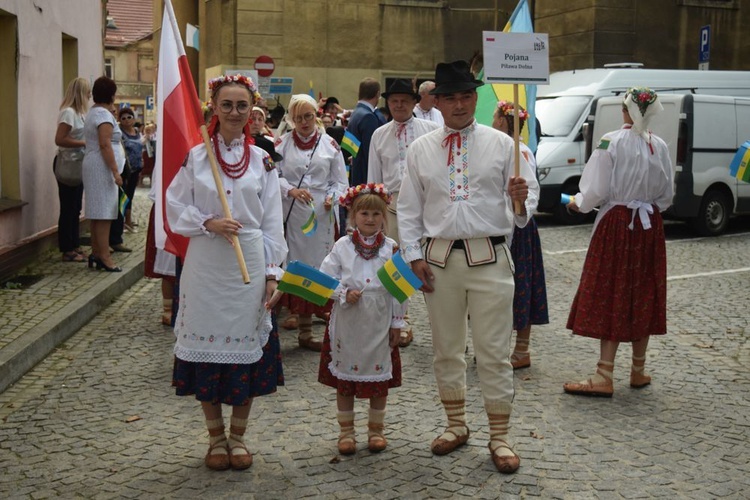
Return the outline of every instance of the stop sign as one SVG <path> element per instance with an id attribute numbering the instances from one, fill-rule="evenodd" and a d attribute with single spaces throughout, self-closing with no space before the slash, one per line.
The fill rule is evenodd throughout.
<path id="1" fill-rule="evenodd" d="M 254 67 L 257 71 L 260 77 L 268 77 L 274 72 L 275 66 L 273 59 L 270 56 L 262 55 L 255 60 Z"/>

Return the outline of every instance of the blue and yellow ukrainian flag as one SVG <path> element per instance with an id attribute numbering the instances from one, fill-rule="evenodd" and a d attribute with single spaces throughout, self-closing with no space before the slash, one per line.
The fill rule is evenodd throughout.
<path id="1" fill-rule="evenodd" d="M 730 165 L 730 174 L 739 180 L 746 182 L 750 182 L 750 141 L 745 141 L 737 151 Z"/>
<path id="2" fill-rule="evenodd" d="M 128 206 L 130 202 L 130 200 L 124 191 L 122 187 L 119 187 L 119 194 L 118 205 L 119 211 L 124 218 Z"/>
<path id="3" fill-rule="evenodd" d="M 385 263 L 383 267 L 378 270 L 377 275 L 379 279 L 388 292 L 396 298 L 401 304 L 405 301 L 418 289 L 422 286 L 422 283 L 410 267 L 403 259 L 400 252 L 397 252 Z"/>
<path id="4" fill-rule="evenodd" d="M 310 202 L 311 212 L 310 216 L 306 222 L 301 226 L 302 233 L 306 236 L 312 236 L 316 233 L 318 222 L 317 224 L 317 219 L 313 204 L 314 203 Z"/>
<path id="5" fill-rule="evenodd" d="M 294 295 L 320 306 L 324 306 L 334 292 L 339 283 L 336 279 L 320 271 L 313 267 L 298 261 L 292 261 L 288 265 L 286 270 L 280 281 L 277 290 Z"/>
<path id="6" fill-rule="evenodd" d="M 485 84 L 477 89 L 478 100 L 475 115 L 477 122 L 491 127 L 498 100 L 513 101 L 513 84 Z M 536 135 L 536 122 L 535 105 L 537 90 L 537 85 L 519 85 L 519 105 L 524 107 L 530 115 L 521 134 L 523 141 L 535 152 L 538 139 Z M 504 28 L 502 32 L 519 33 L 533 33 L 533 25 L 527 0 L 520 0 Z M 476 78 L 483 80 L 484 69 Z"/>
<path id="7" fill-rule="evenodd" d="M 361 142 L 350 131 L 346 130 L 343 138 L 341 143 L 341 147 L 350 153 L 352 157 L 356 157 L 360 148 Z"/>

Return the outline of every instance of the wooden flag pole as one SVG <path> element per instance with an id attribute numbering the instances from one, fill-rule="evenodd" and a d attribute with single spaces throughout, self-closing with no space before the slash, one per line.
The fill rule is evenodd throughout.
<path id="1" fill-rule="evenodd" d="M 519 98 L 518 83 L 513 83 L 513 100 L 514 104 L 513 125 L 513 136 L 515 149 L 514 150 L 514 177 L 520 177 L 520 162 L 519 117 L 519 107 L 518 102 Z M 520 201 L 515 200 L 514 203 L 515 214 L 518 215 L 522 214 L 522 209 Z"/>
<path id="2" fill-rule="evenodd" d="M 211 144 L 206 125 L 201 126 L 201 133 L 207 152 L 212 172 L 224 213 L 224 217 L 228 218 L 232 218 L 230 209 L 226 197 L 220 175 L 216 157 Z M 240 243 L 237 235 L 233 235 L 232 238 L 233 245 L 244 283 L 249 285 L 250 279 Z"/>

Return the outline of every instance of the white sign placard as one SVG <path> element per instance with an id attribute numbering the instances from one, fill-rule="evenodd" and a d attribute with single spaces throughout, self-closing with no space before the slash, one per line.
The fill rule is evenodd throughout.
<path id="1" fill-rule="evenodd" d="M 510 33 L 483 31 L 484 75 L 485 83 L 508 83 L 545 84 L 549 83 L 549 45 L 548 34 L 536 33 Z"/>

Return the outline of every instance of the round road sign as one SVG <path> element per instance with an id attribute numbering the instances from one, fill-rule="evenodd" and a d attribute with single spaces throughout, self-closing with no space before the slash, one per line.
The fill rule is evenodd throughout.
<path id="1" fill-rule="evenodd" d="M 273 72 L 275 68 L 275 64 L 273 60 L 270 56 L 262 55 L 255 60 L 254 67 L 257 71 L 260 77 L 269 77 Z"/>

